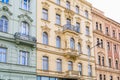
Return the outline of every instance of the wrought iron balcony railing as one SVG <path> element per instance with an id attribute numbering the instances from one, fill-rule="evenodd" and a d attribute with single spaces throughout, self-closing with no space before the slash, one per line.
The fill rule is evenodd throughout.
<path id="1" fill-rule="evenodd" d="M 26 35 L 19 32 L 16 32 L 14 36 L 16 40 L 17 39 L 24 40 L 34 42 L 36 42 L 36 38 L 29 35 Z"/>
<path id="2" fill-rule="evenodd" d="M 66 31 L 64 30 L 69 30 L 74 31 L 78 33 L 80 32 L 80 27 L 69 24 L 67 24 L 63 26 L 63 30 Z"/>

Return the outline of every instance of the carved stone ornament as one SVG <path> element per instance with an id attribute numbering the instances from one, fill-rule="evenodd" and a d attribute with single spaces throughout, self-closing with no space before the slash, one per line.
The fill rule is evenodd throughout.
<path id="1" fill-rule="evenodd" d="M 74 14 L 75 14 L 72 10 L 66 9 L 64 11 L 66 19 L 67 18 L 73 19 Z"/>
<path id="2" fill-rule="evenodd" d="M 55 8 L 55 10 L 57 14 L 61 14 L 62 12 L 62 10 L 58 8 Z"/>
<path id="3" fill-rule="evenodd" d="M 88 40 L 86 41 L 87 45 L 91 45 L 93 43 L 89 41 L 91 40 Z"/>
<path id="4" fill-rule="evenodd" d="M 62 31 L 59 30 L 61 29 L 55 31 L 56 35 L 62 35 Z"/>
<path id="5" fill-rule="evenodd" d="M 76 17 L 76 21 L 79 22 L 81 22 L 81 18 L 80 17 Z"/>
<path id="6" fill-rule="evenodd" d="M 43 8 L 48 9 L 50 5 L 46 2 L 42 2 L 42 4 Z"/>
<path id="7" fill-rule="evenodd" d="M 26 20 L 26 21 L 30 20 L 28 21 L 33 22 L 33 19 L 29 16 L 26 14 L 22 14 L 18 16 L 18 18 L 22 18 Z"/>
<path id="8" fill-rule="evenodd" d="M 12 15 L 12 11 L 11 13 L 9 9 L 7 6 L 3 6 L 0 10 L 0 12 L 6 12 L 10 15 Z"/>
<path id="9" fill-rule="evenodd" d="M 86 21 L 85 24 L 86 26 L 90 26 L 90 22 Z"/>
<path id="10" fill-rule="evenodd" d="M 45 32 L 49 32 L 50 30 L 51 29 L 47 26 L 41 26 L 41 27 L 44 33 L 45 30 Z"/>

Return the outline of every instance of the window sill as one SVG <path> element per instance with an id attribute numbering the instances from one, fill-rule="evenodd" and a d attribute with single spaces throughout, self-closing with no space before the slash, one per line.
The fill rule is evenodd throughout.
<path id="1" fill-rule="evenodd" d="M 9 3 L 5 3 L 1 1 L 0 2 L 0 3 L 4 5 L 13 6 Z"/>
<path id="2" fill-rule="evenodd" d="M 45 22 L 49 23 L 51 22 L 42 18 L 40 19 Z"/>
<path id="3" fill-rule="evenodd" d="M 20 8 L 19 9 L 23 11 L 31 14 L 32 12 L 31 11 Z"/>
<path id="4" fill-rule="evenodd" d="M 63 26 L 60 24 L 55 24 L 56 26 L 61 27 Z"/>

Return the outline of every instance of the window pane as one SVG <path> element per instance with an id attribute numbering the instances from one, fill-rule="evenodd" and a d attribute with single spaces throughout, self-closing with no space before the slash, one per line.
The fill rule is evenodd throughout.
<path id="1" fill-rule="evenodd" d="M 6 58 L 7 50 L 6 48 L 0 48 L 0 62 L 6 62 Z"/>
<path id="2" fill-rule="evenodd" d="M 59 48 L 61 47 L 61 40 L 59 36 L 57 36 L 56 41 L 56 47 Z"/>
<path id="3" fill-rule="evenodd" d="M 70 45 L 71 49 L 75 49 L 75 42 L 73 38 L 71 38 L 70 41 Z"/>
<path id="4" fill-rule="evenodd" d="M 56 14 L 56 24 L 60 24 L 61 23 L 60 16 L 61 15 Z"/>
<path id="5" fill-rule="evenodd" d="M 68 63 L 68 69 L 70 72 L 73 68 L 72 69 L 73 65 L 73 64 L 70 60 Z"/>
<path id="6" fill-rule="evenodd" d="M 60 0 L 56 0 L 56 3 L 59 4 L 60 4 Z"/>
<path id="7" fill-rule="evenodd" d="M 42 18 L 46 20 L 48 20 L 48 10 L 44 9 L 42 11 Z"/>
<path id="8" fill-rule="evenodd" d="M 43 44 L 49 45 L 48 44 L 48 36 L 46 32 L 44 32 L 43 35 Z"/>
<path id="9" fill-rule="evenodd" d="M 48 58 L 47 57 L 43 57 L 43 67 L 42 65 L 43 69 L 44 70 L 48 70 Z"/>
<path id="10" fill-rule="evenodd" d="M 49 80 L 49 77 L 41 77 L 41 80 Z"/>
<path id="11" fill-rule="evenodd" d="M 22 22 L 21 30 L 21 34 L 26 35 L 30 34 L 29 33 L 29 29 L 28 31 L 29 25 L 27 22 Z"/>

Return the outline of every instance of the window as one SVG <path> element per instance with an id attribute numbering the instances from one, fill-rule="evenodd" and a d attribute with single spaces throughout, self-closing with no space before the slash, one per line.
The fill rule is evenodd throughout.
<path id="1" fill-rule="evenodd" d="M 1 1 L 4 3 L 7 3 L 5 4 L 9 3 L 9 0 L 0 0 Z"/>
<path id="2" fill-rule="evenodd" d="M 110 44 L 111 43 L 107 42 L 107 50 L 110 50 Z"/>
<path id="3" fill-rule="evenodd" d="M 82 44 L 78 43 L 78 49 L 79 55 L 81 52 L 81 45 Z"/>
<path id="4" fill-rule="evenodd" d="M 102 57 L 102 64 L 104 67 L 104 57 Z"/>
<path id="5" fill-rule="evenodd" d="M 109 31 L 108 27 L 106 27 L 106 33 L 108 36 Z"/>
<path id="6" fill-rule="evenodd" d="M 24 65 L 28 65 L 29 57 L 29 52 L 25 51 L 19 51 L 19 57 L 18 58 L 19 64 Z"/>
<path id="7" fill-rule="evenodd" d="M 100 30 L 102 33 L 102 24 L 100 24 Z"/>
<path id="8" fill-rule="evenodd" d="M 56 24 L 60 24 L 59 25 L 61 24 L 61 19 L 60 15 L 56 14 Z"/>
<path id="9" fill-rule="evenodd" d="M 91 55 L 90 46 L 88 44 L 87 48 L 87 52 L 89 57 Z"/>
<path id="10" fill-rule="evenodd" d="M 103 48 L 103 40 L 101 38 L 101 48 Z"/>
<path id="11" fill-rule="evenodd" d="M 97 46 L 100 47 L 99 42 L 100 44 L 99 39 L 99 38 L 97 38 Z"/>
<path id="12" fill-rule="evenodd" d="M 71 20 L 67 18 L 67 24 L 70 24 L 71 26 Z"/>
<path id="13" fill-rule="evenodd" d="M 104 75 L 104 80 L 106 80 L 106 75 Z"/>
<path id="14" fill-rule="evenodd" d="M 81 76 L 82 74 L 82 64 L 80 62 L 78 65 L 78 70 L 80 73 Z"/>
<path id="15" fill-rule="evenodd" d="M 68 28 L 66 29 L 71 29 L 71 20 L 67 18 L 66 23 L 67 23 L 66 27 Z"/>
<path id="16" fill-rule="evenodd" d="M 113 78 L 114 77 L 110 76 L 110 80 L 113 80 Z"/>
<path id="17" fill-rule="evenodd" d="M 71 38 L 70 41 L 70 47 L 71 49 L 75 49 L 75 42 L 73 38 Z"/>
<path id="18" fill-rule="evenodd" d="M 61 39 L 58 35 L 56 38 L 56 47 L 59 48 L 61 47 Z"/>
<path id="19" fill-rule="evenodd" d="M 60 6 L 60 0 L 56 0 L 56 4 L 59 4 Z"/>
<path id="20" fill-rule="evenodd" d="M 88 65 L 88 76 L 92 76 L 92 66 L 90 65 Z"/>
<path id="21" fill-rule="evenodd" d="M 102 80 L 102 74 L 99 75 L 99 80 Z"/>
<path id="22" fill-rule="evenodd" d="M 7 17 L 3 16 L 0 18 L 0 32 L 7 32 L 8 30 L 8 21 Z"/>
<path id="23" fill-rule="evenodd" d="M 101 65 L 101 58 L 102 57 L 98 56 L 98 64 Z"/>
<path id="24" fill-rule="evenodd" d="M 118 76 L 117 79 L 118 80 L 120 80 Z"/>
<path id="25" fill-rule="evenodd" d="M 96 30 L 98 30 L 98 22 L 96 22 Z"/>
<path id="26" fill-rule="evenodd" d="M 113 30 L 113 37 L 115 37 L 115 30 Z"/>
<path id="27" fill-rule="evenodd" d="M 119 41 L 120 39 L 120 32 L 119 34 Z"/>
<path id="28" fill-rule="evenodd" d="M 21 5 L 22 9 L 26 10 L 30 10 L 30 0 L 21 0 Z"/>
<path id="29" fill-rule="evenodd" d="M 70 60 L 68 63 L 68 70 L 71 71 L 73 70 L 73 64 Z"/>
<path id="30" fill-rule="evenodd" d="M 57 59 L 56 63 L 57 61 L 57 70 L 58 72 L 62 72 L 62 60 L 61 59 Z"/>
<path id="31" fill-rule="evenodd" d="M 24 35 L 28 35 L 29 33 L 29 24 L 26 22 L 22 22 L 21 29 L 21 34 Z"/>
<path id="32" fill-rule="evenodd" d="M 76 13 L 79 14 L 79 8 L 80 7 L 76 6 Z"/>
<path id="33" fill-rule="evenodd" d="M 116 45 L 114 45 L 114 52 L 118 51 L 117 50 Z"/>
<path id="34" fill-rule="evenodd" d="M 48 10 L 43 8 L 42 13 L 42 19 L 47 20 L 48 20 Z"/>
<path id="35" fill-rule="evenodd" d="M 90 27 L 86 26 L 86 35 L 90 35 L 89 28 Z"/>
<path id="36" fill-rule="evenodd" d="M 45 32 L 43 32 L 43 44 L 48 45 L 48 34 Z"/>
<path id="37" fill-rule="evenodd" d="M 112 65 L 111 64 L 111 59 L 109 59 L 109 67 L 110 69 Z"/>
<path id="38" fill-rule="evenodd" d="M 6 62 L 7 49 L 5 48 L 0 48 L 0 62 Z"/>
<path id="39" fill-rule="evenodd" d="M 66 3 L 66 8 L 69 9 L 70 9 L 70 2 L 68 0 Z"/>
<path id="40" fill-rule="evenodd" d="M 44 56 L 42 59 L 42 69 L 44 70 L 48 70 L 48 57 Z"/>
<path id="41" fill-rule="evenodd" d="M 80 32 L 80 23 L 76 22 L 76 31 L 79 32 Z"/>
<path id="42" fill-rule="evenodd" d="M 88 18 L 88 12 L 89 11 L 85 10 L 85 17 Z"/>
<path id="43" fill-rule="evenodd" d="M 118 61 L 116 60 L 115 66 L 116 64 L 116 69 L 118 69 Z"/>

